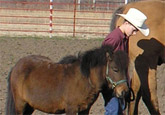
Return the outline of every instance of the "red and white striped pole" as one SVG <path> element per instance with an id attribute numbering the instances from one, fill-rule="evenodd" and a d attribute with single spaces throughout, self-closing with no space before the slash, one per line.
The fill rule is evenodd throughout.
<path id="1" fill-rule="evenodd" d="M 128 2 L 128 0 L 125 0 L 125 4 L 129 3 Z"/>
<path id="2" fill-rule="evenodd" d="M 50 31 L 49 29 L 50 34 L 50 38 L 52 38 L 52 24 L 53 12 L 53 0 L 50 0 L 50 25 L 49 23 L 50 27 Z"/>

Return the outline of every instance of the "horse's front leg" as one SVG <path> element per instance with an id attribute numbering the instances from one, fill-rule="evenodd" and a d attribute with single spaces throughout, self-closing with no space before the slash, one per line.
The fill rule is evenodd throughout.
<path id="1" fill-rule="evenodd" d="M 128 110 L 129 115 L 133 115 L 138 114 L 138 106 L 141 95 L 140 88 L 141 85 L 140 80 L 135 70 L 134 69 L 132 80 L 131 87 L 133 91 L 135 98 L 134 96 L 134 100 L 129 103 Z"/>

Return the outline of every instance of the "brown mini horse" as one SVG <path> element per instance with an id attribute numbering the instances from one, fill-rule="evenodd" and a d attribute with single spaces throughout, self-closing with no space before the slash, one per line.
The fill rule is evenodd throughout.
<path id="1" fill-rule="evenodd" d="M 157 86 L 156 75 L 157 65 L 159 65 L 165 62 L 165 12 L 164 14 L 165 8 L 165 2 L 163 1 L 140 1 L 138 2 L 133 2 L 123 6 L 117 9 L 114 15 L 111 24 L 111 30 L 112 30 L 123 23 L 123 18 L 119 17 L 120 16 L 115 15 L 117 13 L 126 13 L 129 9 L 130 8 L 136 8 L 143 12 L 147 17 L 148 18 L 146 22 L 146 23 L 150 30 L 150 32 L 149 36 L 145 37 L 139 31 L 136 36 L 132 36 L 129 40 L 129 47 L 130 67 L 130 76 L 134 76 L 132 78 L 132 83 L 131 88 L 133 89 L 135 97 L 135 101 L 131 101 L 129 108 L 129 114 L 133 115 L 134 114 L 138 114 L 138 104 L 141 96 L 150 113 L 155 115 L 160 114 L 159 110 L 157 94 Z M 105 101 L 107 101 L 106 98 Z"/>
<path id="2" fill-rule="evenodd" d="M 103 85 L 108 85 L 112 89 L 113 88 L 116 97 L 123 98 L 128 90 L 126 79 L 126 72 L 128 68 L 128 55 L 121 51 L 113 53 L 112 48 L 107 46 L 102 47 L 87 51 L 77 57 L 73 56 L 68 56 L 66 57 L 58 63 L 52 62 L 49 58 L 41 56 L 33 55 L 25 57 L 19 60 L 16 64 L 12 69 L 9 75 L 8 82 L 8 93 L 6 109 L 6 115 L 25 114 L 32 114 L 35 109 L 48 113 L 64 113 L 72 115 L 78 113 L 83 114 L 83 111 L 91 107 L 96 100 L 101 89 Z"/>

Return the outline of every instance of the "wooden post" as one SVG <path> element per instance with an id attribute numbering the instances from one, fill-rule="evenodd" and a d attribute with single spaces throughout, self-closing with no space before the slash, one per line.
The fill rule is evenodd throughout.
<path id="1" fill-rule="evenodd" d="M 50 33 L 50 38 L 52 38 L 52 22 L 53 16 L 52 18 L 53 10 L 53 0 L 50 0 L 50 25 L 49 23 L 50 27 L 49 33 L 50 31 L 49 35 Z"/>
<path id="2" fill-rule="evenodd" d="M 125 0 L 125 4 L 129 3 L 128 2 L 128 0 Z"/>
<path id="3" fill-rule="evenodd" d="M 74 14 L 73 27 L 73 37 L 75 37 L 75 32 L 76 20 L 76 8 L 77 4 L 76 6 L 76 0 L 74 0 Z"/>
<path id="4" fill-rule="evenodd" d="M 80 8 L 81 0 L 78 0 L 78 10 L 80 10 Z"/>

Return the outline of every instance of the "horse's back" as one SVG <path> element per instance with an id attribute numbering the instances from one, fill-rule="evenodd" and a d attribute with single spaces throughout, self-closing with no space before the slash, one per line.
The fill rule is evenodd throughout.
<path id="1" fill-rule="evenodd" d="M 31 56 L 27 56 L 20 59 L 13 68 L 11 74 L 12 77 L 13 75 L 14 79 L 15 79 L 21 75 L 25 75 L 23 76 L 26 77 L 38 66 L 39 66 L 44 63 L 46 64 L 47 62 L 47 64 L 51 63 L 51 60 L 48 58 L 43 56 L 35 55 L 29 55 Z"/>
<path id="2" fill-rule="evenodd" d="M 28 79 L 29 76 L 36 68 L 38 66 L 42 63 L 49 63 L 52 61 L 49 58 L 41 56 L 35 55 L 29 55 L 31 56 L 27 56 L 20 59 L 12 69 L 11 74 L 9 80 L 9 81 L 14 89 L 17 91 L 21 91 L 22 89 L 23 88 L 19 86 L 23 86 L 25 80 Z"/>
<path id="3" fill-rule="evenodd" d="M 24 87 L 27 84 L 35 85 L 36 84 L 30 81 L 35 81 L 37 84 L 37 80 L 41 85 L 43 83 L 50 82 L 50 83 L 55 81 L 59 81 L 59 79 L 64 79 L 64 76 L 66 76 L 65 79 L 70 75 L 68 67 L 73 69 L 74 68 L 73 64 L 72 66 L 68 64 L 61 64 L 55 63 L 47 57 L 42 56 L 38 55 L 29 55 L 31 56 L 27 56 L 20 59 L 13 68 L 11 74 L 11 82 L 14 82 L 20 85 L 20 83 L 23 84 L 24 82 Z"/>

